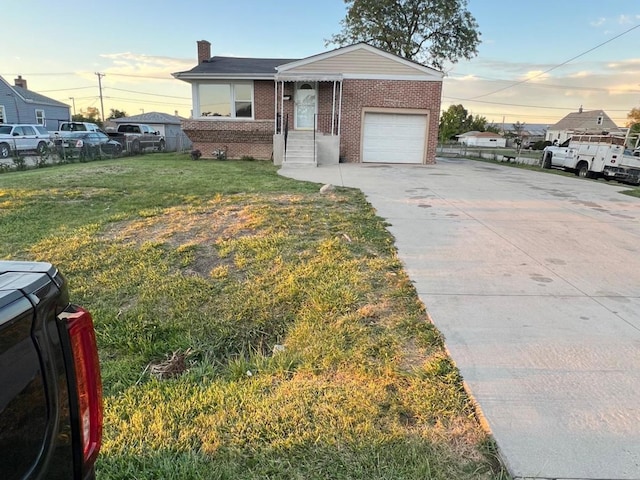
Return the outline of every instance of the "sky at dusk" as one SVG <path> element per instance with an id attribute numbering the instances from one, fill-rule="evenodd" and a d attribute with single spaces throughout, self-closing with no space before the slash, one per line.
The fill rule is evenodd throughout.
<path id="1" fill-rule="evenodd" d="M 191 115 L 191 86 L 172 77 L 170 73 L 189 69 L 196 65 L 196 40 L 209 40 L 212 44 L 212 55 L 283 58 L 303 58 L 335 47 L 324 42 L 338 31 L 347 8 L 342 0 L 309 1 L 305 0 L 181 0 L 83 2 L 33 0 L 29 2 L 2 2 L 4 48 L 0 54 L 0 75 L 11 85 L 18 74 L 27 80 L 29 89 L 75 106 L 77 113 L 89 107 L 100 107 L 97 72 L 106 74 L 102 79 L 105 114 L 114 108 L 132 115 L 154 111 Z M 469 0 L 468 9 L 477 20 L 482 40 L 477 57 L 446 66 L 441 109 L 460 103 L 471 113 L 495 122 L 554 123 L 581 106 L 586 110 L 603 110 L 620 125 L 624 125 L 628 111 L 640 105 L 640 3 L 628 0 L 539 0 L 523 3 L 504 0 Z"/>

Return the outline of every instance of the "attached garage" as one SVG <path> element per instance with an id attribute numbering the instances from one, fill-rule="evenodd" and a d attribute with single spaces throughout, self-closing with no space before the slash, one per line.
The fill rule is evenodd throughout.
<path id="1" fill-rule="evenodd" d="M 364 117 L 362 139 L 362 161 L 370 163 L 388 163 L 421 164 L 425 162 L 426 141 L 428 122 L 428 115 L 423 113 L 418 114 L 412 113 L 397 113 L 365 112 Z"/>

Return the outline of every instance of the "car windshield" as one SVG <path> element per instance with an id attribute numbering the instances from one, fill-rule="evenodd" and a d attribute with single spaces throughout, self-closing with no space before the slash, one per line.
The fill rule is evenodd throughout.
<path id="1" fill-rule="evenodd" d="M 10 134 L 12 128 L 13 127 L 4 125 L 5 126 L 0 126 L 0 134 Z"/>

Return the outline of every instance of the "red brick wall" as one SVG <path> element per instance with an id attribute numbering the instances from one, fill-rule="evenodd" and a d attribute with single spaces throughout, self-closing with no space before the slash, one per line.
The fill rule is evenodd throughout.
<path id="1" fill-rule="evenodd" d="M 441 99 L 442 82 L 397 81 L 383 80 L 358 80 L 348 79 L 343 82 L 342 114 L 341 123 L 341 156 L 349 162 L 360 162 L 361 132 L 362 113 L 364 108 L 415 109 L 429 110 L 429 121 L 427 139 L 426 163 L 435 163 L 435 158 L 438 134 L 439 115 Z"/>
<path id="2" fill-rule="evenodd" d="M 273 120 L 187 120 L 182 122 L 182 128 L 193 143 L 193 149 L 201 151 L 203 158 L 215 158 L 214 150 L 223 149 L 227 151 L 227 158 L 240 158 L 244 156 L 250 156 L 257 159 L 268 160 L 272 159 L 274 124 Z"/>
<path id="3" fill-rule="evenodd" d="M 346 79 L 343 83 L 340 156 L 351 162 L 360 162 L 362 111 L 367 108 L 412 109 L 429 110 L 429 118 L 426 159 L 427 163 L 434 163 L 437 141 L 442 82 L 430 82 L 378 80 L 358 80 Z M 183 129 L 193 143 L 193 148 L 201 151 L 204 158 L 214 158 L 214 150 L 226 149 L 228 158 L 238 158 L 246 156 L 267 160 L 272 159 L 272 145 L 274 129 L 274 81 L 254 81 L 254 120 L 188 120 L 183 123 Z M 318 82 L 318 119 L 320 132 L 330 133 L 331 123 L 333 100 L 333 82 Z M 291 95 L 291 100 L 284 100 L 284 114 L 289 116 L 289 129 L 294 129 L 294 83 L 289 82 L 285 84 L 285 95 Z M 339 94 L 336 93 L 336 114 L 339 106 Z"/>
<path id="4" fill-rule="evenodd" d="M 261 120 L 274 119 L 275 92 L 274 91 L 274 81 L 256 80 L 258 81 L 254 81 L 254 118 L 257 120 Z"/>

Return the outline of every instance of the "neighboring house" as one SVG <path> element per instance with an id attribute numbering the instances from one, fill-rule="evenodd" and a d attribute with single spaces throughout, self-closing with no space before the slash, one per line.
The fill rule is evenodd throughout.
<path id="1" fill-rule="evenodd" d="M 230 158 L 250 156 L 260 159 L 273 159 L 274 163 L 300 163 L 321 164 L 338 162 L 435 163 L 443 74 L 436 70 L 383 51 L 366 44 L 360 43 L 301 59 L 282 59 L 211 57 L 210 42 L 198 41 L 198 65 L 189 71 L 174 73 L 174 77 L 192 84 L 193 118 L 183 122 L 183 129 L 204 157 L 215 157 L 219 151 L 225 151 Z"/>
<path id="2" fill-rule="evenodd" d="M 548 124 L 544 124 L 524 123 L 519 132 L 515 125 L 511 123 L 495 124 L 496 123 L 490 125 L 499 128 L 507 141 L 507 146 L 515 146 L 515 140 L 518 136 L 521 137 L 523 146 L 527 146 L 532 145 L 539 141 L 544 141 L 547 133 Z"/>
<path id="3" fill-rule="evenodd" d="M 496 133 L 490 132 L 471 131 L 457 136 L 459 142 L 468 146 L 487 147 L 506 147 L 506 139 L 501 135 Z"/>
<path id="4" fill-rule="evenodd" d="M 617 134 L 623 135 L 623 131 L 601 110 L 583 111 L 581 106 L 578 112 L 574 112 L 569 114 L 557 123 L 547 128 L 546 140 L 556 143 L 561 144 L 574 135 L 599 135 L 604 133 Z"/>
<path id="5" fill-rule="evenodd" d="M 32 91 L 28 90 L 26 80 L 19 76 L 14 80 L 16 85 L 12 86 L 0 76 L 0 123 L 41 124 L 50 131 L 56 131 L 60 122 L 70 120 L 70 106 Z"/>
<path id="6" fill-rule="evenodd" d="M 185 134 L 182 129 L 181 124 L 185 119 L 176 115 L 172 115 L 160 112 L 150 112 L 142 114 L 108 120 L 107 129 L 109 124 L 116 125 L 120 123 L 136 123 L 147 124 L 164 136 L 166 144 L 166 151 L 181 151 L 190 150 L 192 146 L 192 142 Z"/>

